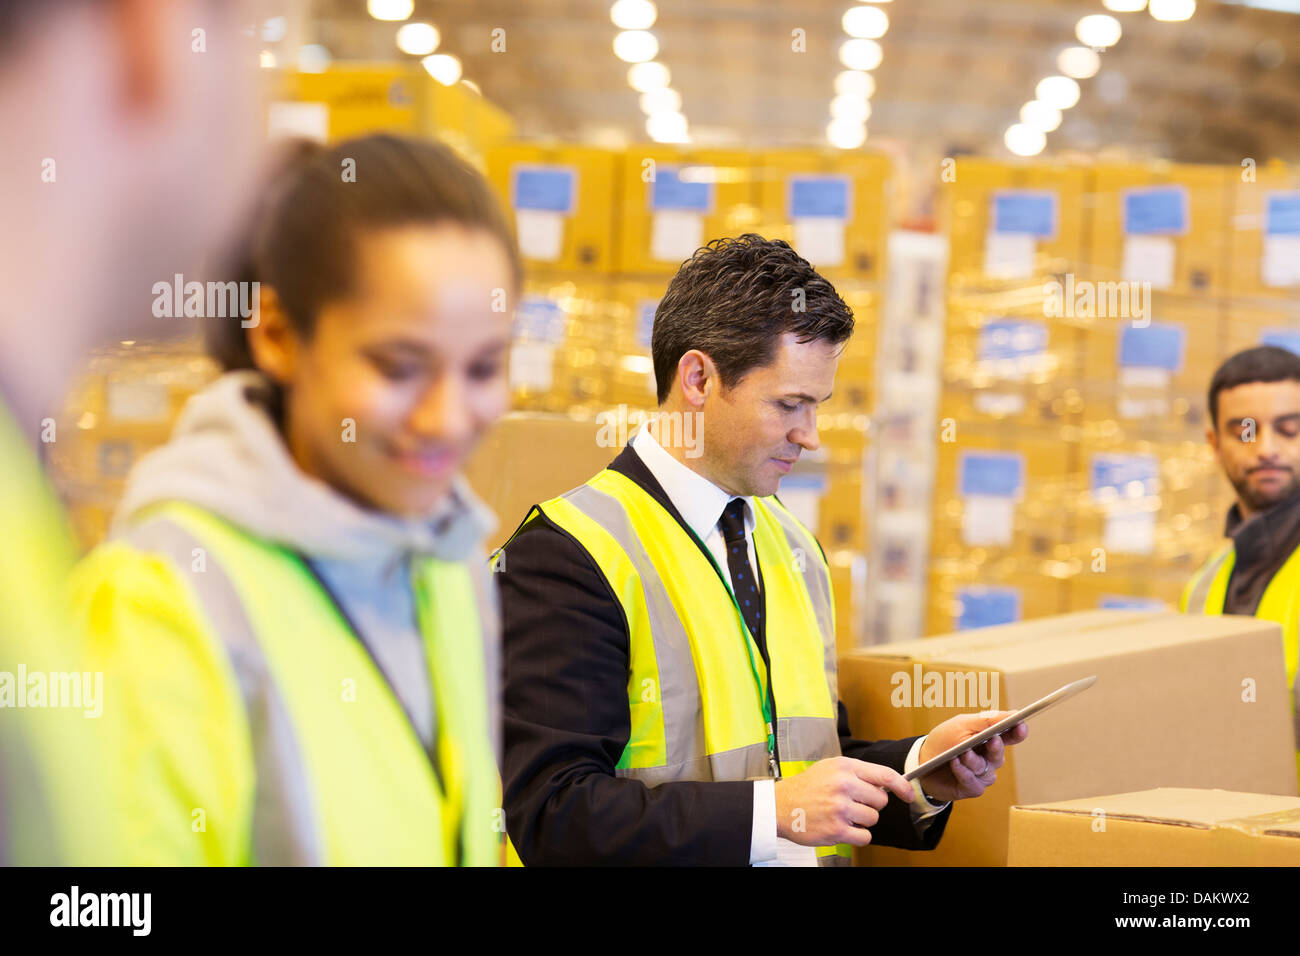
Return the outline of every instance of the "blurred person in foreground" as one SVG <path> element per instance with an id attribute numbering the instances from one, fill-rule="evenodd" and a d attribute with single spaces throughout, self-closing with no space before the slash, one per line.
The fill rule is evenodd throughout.
<path id="1" fill-rule="evenodd" d="M 1224 362 L 1211 379 L 1207 400 L 1209 419 L 1205 436 L 1237 497 L 1226 517 L 1224 533 L 1229 540 L 1193 575 L 1182 596 L 1181 611 L 1192 613 L 1253 615 L 1281 624 L 1286 674 L 1295 705 L 1300 621 L 1300 355 L 1276 346 L 1261 346 L 1241 351 Z M 1300 742 L 1300 715 L 1297 711 L 1296 738 Z"/>
<path id="2" fill-rule="evenodd" d="M 474 444 L 507 408 L 510 308 L 521 282 L 520 260 L 505 216 L 485 179 L 443 144 L 382 135 L 347 141 L 290 162 L 271 184 L 253 231 L 248 275 L 261 284 L 258 321 L 213 324 L 209 345 L 227 373 L 188 402 L 168 443 L 143 458 L 131 473 L 110 540 L 91 553 L 74 575 L 74 604 L 89 633 L 91 656 L 128 675 L 123 692 L 131 715 L 118 754 L 129 782 L 132 864 L 496 865 L 505 853 L 499 774 L 499 626 L 483 540 L 496 523 L 459 473 Z"/>
<path id="3" fill-rule="evenodd" d="M 118 771 L 101 746 L 122 714 L 116 673 L 88 670 L 82 646 L 65 620 L 61 588 L 75 554 L 70 533 L 40 464 L 42 444 L 57 441 L 52 415 L 89 348 L 106 341 L 148 333 L 153 283 L 197 266 L 210 242 L 234 225 L 257 158 L 256 49 L 244 33 L 257 4 L 203 0 L 5 0 L 0 6 L 0 216 L 0 440 L 0 694 L 0 863 L 113 863 L 122 858 L 120 817 L 109 782 Z"/>
<path id="4" fill-rule="evenodd" d="M 525 864 L 838 865 L 850 863 L 852 848 L 871 842 L 921 851 L 938 844 L 955 800 L 976 797 L 993 784 L 1005 751 L 1028 734 L 1023 723 L 911 784 L 901 775 L 1008 714 L 957 715 L 915 739 L 870 742 L 853 738 L 837 689 L 834 610 L 828 564 L 814 535 L 779 501 L 778 486 L 801 454 L 818 450 L 817 407 L 831 396 L 840 351 L 854 330 L 852 313 L 833 287 L 786 243 L 751 234 L 711 242 L 680 267 L 657 308 L 651 340 L 660 416 L 638 431 L 611 464 L 584 485 L 533 508 L 499 557 L 506 668 L 505 806 L 513 843 Z"/>

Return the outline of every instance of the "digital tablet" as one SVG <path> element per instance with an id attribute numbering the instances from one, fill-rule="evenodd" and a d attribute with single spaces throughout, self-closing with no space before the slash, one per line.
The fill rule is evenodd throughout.
<path id="1" fill-rule="evenodd" d="M 940 769 L 956 757 L 1013 728 L 1017 724 L 1075 695 L 1093 685 L 1097 678 L 1093 675 L 1067 684 L 992 725 L 944 752 L 930 759 L 905 775 L 904 779 L 912 781 Z"/>

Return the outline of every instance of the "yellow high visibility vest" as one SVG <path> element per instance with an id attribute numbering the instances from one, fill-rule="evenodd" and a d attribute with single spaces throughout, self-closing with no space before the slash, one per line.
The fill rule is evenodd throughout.
<path id="1" fill-rule="evenodd" d="M 498 865 L 503 858 L 504 817 L 491 735 L 481 620 L 467 563 L 423 558 L 412 567 L 412 583 L 437 714 L 437 738 L 432 755 L 426 749 L 379 668 L 328 593 L 300 557 L 188 504 L 169 503 L 150 509 L 123 539 L 98 547 L 77 570 L 73 603 L 86 622 L 92 651 L 118 672 L 126 706 L 135 717 L 113 748 L 131 771 L 124 783 L 136 810 L 126 824 L 137 831 L 131 863 L 390 865 Z"/>
<path id="2" fill-rule="evenodd" d="M 624 474 L 606 469 L 578 488 L 536 507 L 552 522 L 567 532 L 591 555 L 620 604 L 629 629 L 630 668 L 627 687 L 631 734 L 615 769 L 619 777 L 640 780 L 650 787 L 677 781 L 746 781 L 769 777 L 768 729 L 764 714 L 768 685 L 759 651 L 730 592 L 729 580 L 686 530 L 651 495 Z M 838 755 L 835 623 L 828 565 L 815 539 L 775 497 L 754 498 L 756 524 L 752 538 L 764 588 L 767 642 L 777 719 L 773 731 L 782 776 L 792 776 L 819 760 Z M 817 847 L 820 865 L 848 865 L 851 861 L 850 846 Z"/>
<path id="3" fill-rule="evenodd" d="M 1300 713 L 1294 706 L 1300 703 L 1300 690 L 1297 686 L 1297 665 L 1300 654 L 1300 548 L 1297 548 L 1268 583 L 1253 616 L 1277 622 L 1282 627 L 1287 681 L 1292 690 L 1297 746 L 1300 747 Z M 1179 607 L 1184 613 L 1224 614 L 1227 589 L 1235 563 L 1235 548 L 1230 540 L 1200 568 L 1185 587 Z M 1300 750 L 1296 760 L 1300 771 Z"/>

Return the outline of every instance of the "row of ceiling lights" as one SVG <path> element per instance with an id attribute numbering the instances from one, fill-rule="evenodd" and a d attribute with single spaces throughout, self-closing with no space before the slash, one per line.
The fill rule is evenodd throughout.
<path id="1" fill-rule="evenodd" d="M 667 66 L 656 60 L 659 53 L 659 39 L 649 30 L 657 20 L 657 9 L 652 0 L 615 0 L 610 9 L 611 22 L 621 31 L 614 37 L 613 50 L 618 59 L 630 64 L 627 75 L 629 85 L 640 94 L 639 105 L 646 117 L 645 126 L 647 135 L 656 142 L 673 143 L 689 143 L 689 126 L 682 111 L 682 97 L 670 86 L 671 74 Z"/>
<path id="2" fill-rule="evenodd" d="M 889 18 L 885 11 L 876 6 L 863 4 L 849 8 L 843 15 L 841 25 L 848 38 L 839 47 L 839 60 L 846 69 L 836 76 L 834 88 L 835 94 L 830 103 L 830 121 L 826 129 L 827 140 L 838 149 L 854 149 L 862 145 L 867 137 L 866 122 L 871 116 L 870 98 L 875 92 L 875 81 L 870 71 L 876 69 L 883 60 L 883 50 L 879 42 L 889 29 Z"/>
<path id="3" fill-rule="evenodd" d="M 424 22 L 406 22 L 396 31 L 396 46 L 405 54 L 421 57 L 421 64 L 432 77 L 444 85 L 450 86 L 462 80 L 462 65 L 459 59 L 451 54 L 434 52 L 441 42 L 441 35 L 435 25 Z M 414 11 L 414 0 L 367 0 L 367 10 L 374 19 L 387 22 L 400 22 L 408 20 Z M 465 80 L 465 84 L 478 93 L 478 86 L 471 81 Z"/>
<path id="4" fill-rule="evenodd" d="M 1116 18 L 1107 14 L 1094 14 L 1082 17 L 1076 25 L 1075 34 L 1082 46 L 1068 47 L 1057 55 L 1057 66 L 1062 74 L 1047 77 L 1040 81 L 1035 90 L 1036 97 L 1021 108 L 1020 121 L 1007 129 L 1003 140 L 1010 151 L 1021 156 L 1033 156 L 1042 152 L 1046 144 L 1046 135 L 1060 127 L 1063 112 L 1077 104 L 1081 94 L 1078 80 L 1094 77 L 1101 67 L 1098 52 L 1114 46 L 1122 37 L 1122 26 Z M 1147 8 L 1154 19 L 1166 22 L 1177 22 L 1189 19 L 1196 10 L 1196 0 L 1148 0 L 1131 0 L 1103 0 L 1103 6 L 1113 12 L 1125 13 L 1138 12 Z"/>

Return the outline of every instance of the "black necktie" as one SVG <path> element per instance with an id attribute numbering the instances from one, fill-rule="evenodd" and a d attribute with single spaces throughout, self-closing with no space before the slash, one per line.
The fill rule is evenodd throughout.
<path id="1" fill-rule="evenodd" d="M 742 498 L 734 498 L 728 503 L 719 521 L 727 551 L 727 560 L 733 592 L 748 628 L 761 649 L 765 650 L 762 609 L 763 601 L 757 586 L 757 580 L 749 561 L 745 533 L 744 510 L 745 504 Z"/>

